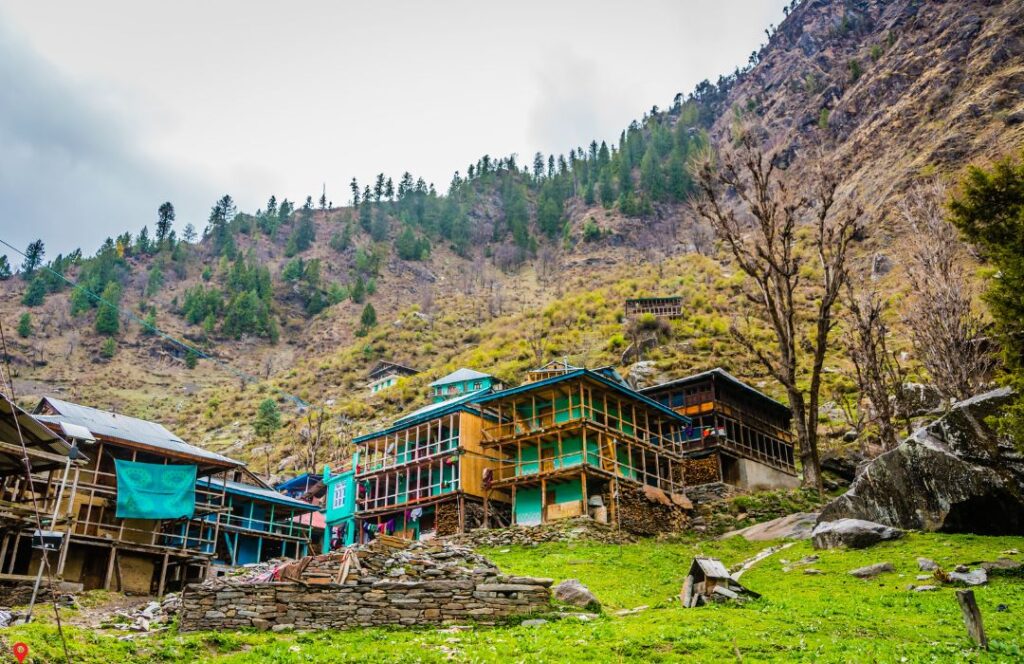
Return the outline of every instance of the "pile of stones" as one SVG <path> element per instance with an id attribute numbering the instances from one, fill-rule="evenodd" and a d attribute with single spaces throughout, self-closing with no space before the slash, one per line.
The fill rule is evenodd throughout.
<path id="1" fill-rule="evenodd" d="M 503 528 L 473 530 L 461 535 L 450 537 L 448 541 L 475 547 L 532 546 L 547 542 L 567 542 L 585 540 L 611 544 L 622 544 L 636 542 L 635 537 L 626 532 L 618 530 L 612 525 L 598 522 L 588 517 L 576 517 L 533 526 L 514 526 Z"/>
<path id="2" fill-rule="evenodd" d="M 469 547 L 444 541 L 395 544 L 379 541 L 372 544 L 292 562 L 277 575 L 280 581 L 256 581 L 240 577 L 222 578 L 188 586 L 182 594 L 181 624 L 182 631 L 251 628 L 279 631 L 291 629 L 339 629 L 370 626 L 435 624 L 472 620 L 487 624 L 512 616 L 550 610 L 550 579 L 507 575 Z"/>

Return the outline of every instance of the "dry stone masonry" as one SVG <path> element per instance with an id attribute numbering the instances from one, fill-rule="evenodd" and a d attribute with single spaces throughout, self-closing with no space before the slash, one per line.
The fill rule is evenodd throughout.
<path id="1" fill-rule="evenodd" d="M 288 629 L 311 630 L 376 626 L 432 624 L 470 620 L 489 624 L 511 616 L 530 614 L 550 609 L 550 579 L 504 575 L 489 561 L 468 548 L 448 543 L 415 542 L 403 547 L 379 542 L 353 549 L 346 567 L 344 551 L 305 559 L 280 570 L 271 581 L 241 578 L 221 579 L 190 585 L 183 591 L 180 623 L 182 631 L 251 628 L 280 631 Z"/>

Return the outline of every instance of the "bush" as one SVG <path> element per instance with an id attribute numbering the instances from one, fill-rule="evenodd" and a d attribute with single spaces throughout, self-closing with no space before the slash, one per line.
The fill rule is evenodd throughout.
<path id="1" fill-rule="evenodd" d="M 588 218 L 583 227 L 583 239 L 587 242 L 593 242 L 601 239 L 602 235 L 602 231 L 593 218 Z"/>
<path id="2" fill-rule="evenodd" d="M 100 355 L 105 358 L 109 359 L 115 355 L 117 348 L 116 341 L 112 337 L 108 337 L 102 344 L 100 350 Z"/>
<path id="3" fill-rule="evenodd" d="M 33 333 L 33 328 L 31 318 L 31 316 L 27 311 L 21 315 L 17 329 L 18 335 L 22 338 L 29 338 Z"/>

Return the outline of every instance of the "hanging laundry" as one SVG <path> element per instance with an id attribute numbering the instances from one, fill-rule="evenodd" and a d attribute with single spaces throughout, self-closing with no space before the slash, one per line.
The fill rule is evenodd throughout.
<path id="1" fill-rule="evenodd" d="M 422 517 L 423 509 L 419 507 L 412 509 L 409 515 L 409 519 L 414 522 L 418 521 Z"/>

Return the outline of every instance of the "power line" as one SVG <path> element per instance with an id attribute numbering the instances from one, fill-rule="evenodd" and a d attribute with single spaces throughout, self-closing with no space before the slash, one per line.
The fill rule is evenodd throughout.
<path id="1" fill-rule="evenodd" d="M 44 269 L 58 278 L 73 288 L 83 293 L 102 306 L 110 307 L 120 316 L 133 320 L 156 335 L 178 346 L 187 352 L 199 357 L 210 361 L 219 367 L 233 374 L 244 381 L 259 382 L 259 377 L 236 368 L 225 362 L 186 342 L 167 333 L 133 313 L 123 309 L 87 288 L 70 280 L 66 276 L 47 265 L 43 265 L 38 269 Z M 309 408 L 310 404 L 298 397 L 274 385 L 270 385 L 270 389 L 290 400 L 301 409 Z M 25 258 L 28 256 L 21 250 L 0 238 L 0 243 Z"/>

